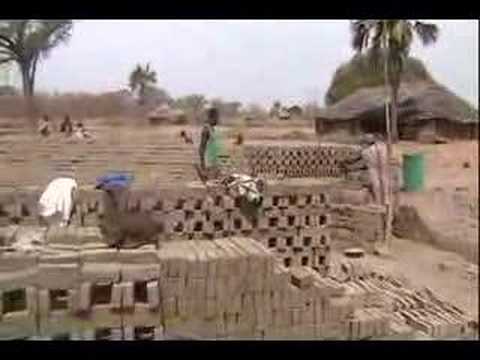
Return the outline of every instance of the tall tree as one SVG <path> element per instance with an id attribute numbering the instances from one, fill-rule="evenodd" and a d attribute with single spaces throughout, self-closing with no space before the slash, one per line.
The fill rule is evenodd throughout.
<path id="1" fill-rule="evenodd" d="M 419 37 L 424 45 L 434 43 L 438 37 L 438 29 L 436 25 L 410 20 L 358 20 L 352 22 L 351 28 L 353 33 L 352 46 L 359 53 L 369 48 L 370 63 L 375 67 L 383 65 L 385 86 L 389 94 L 386 101 L 387 158 L 388 158 L 387 173 L 392 180 L 392 174 L 390 162 L 392 151 L 392 142 L 398 141 L 398 124 L 397 117 L 398 93 L 405 62 L 408 56 L 413 39 L 414 33 Z M 385 244 L 390 247 L 393 216 L 393 210 L 389 200 L 386 204 L 386 219 Z M 392 181 L 388 181 L 388 198 L 392 199 Z"/>
<path id="2" fill-rule="evenodd" d="M 157 74 L 154 70 L 150 68 L 150 64 L 146 64 L 144 68 L 138 63 L 134 70 L 130 73 L 129 80 L 129 86 L 132 92 L 133 93 L 138 92 L 139 105 L 143 105 L 146 100 L 146 96 L 149 87 L 153 87 L 157 82 Z"/>
<path id="3" fill-rule="evenodd" d="M 383 66 L 385 82 L 385 85 L 389 91 L 388 101 L 391 105 L 391 120 L 392 142 L 398 141 L 398 120 L 397 116 L 398 92 L 402 76 L 415 33 L 425 46 L 437 41 L 439 31 L 437 25 L 411 20 L 360 20 L 353 21 L 351 27 L 353 35 L 352 43 L 353 49 L 360 53 L 365 50 L 369 49 L 370 62 L 374 67 Z"/>
<path id="4" fill-rule="evenodd" d="M 23 90 L 24 96 L 30 99 L 34 96 L 36 70 L 40 60 L 47 57 L 55 47 L 68 41 L 71 36 L 73 26 L 73 22 L 69 20 L 6 20 L 0 22 L 0 64 L 10 62 L 14 62 L 18 65 L 22 78 Z"/>

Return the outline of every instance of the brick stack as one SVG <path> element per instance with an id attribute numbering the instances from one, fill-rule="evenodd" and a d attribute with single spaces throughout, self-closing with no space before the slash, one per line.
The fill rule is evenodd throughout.
<path id="1" fill-rule="evenodd" d="M 364 339 L 388 336 L 402 328 L 413 328 L 434 337 L 453 336 L 467 333 L 470 325 L 466 316 L 452 305 L 441 301 L 432 292 L 416 292 L 406 288 L 396 280 L 366 272 L 344 281 L 330 276 L 323 276 L 308 266 L 284 267 L 275 256 L 257 241 L 248 238 L 232 237 L 227 239 L 178 241 L 167 242 L 159 251 L 148 247 L 136 250 L 91 249 L 86 242 L 75 250 L 56 251 L 48 246 L 42 251 L 31 254 L 17 253 L 0 253 L 0 338 L 107 339 L 164 339 L 175 333 L 197 338 L 308 339 Z"/>
<path id="2" fill-rule="evenodd" d="M 246 146 L 244 152 L 245 159 L 250 173 L 267 177 L 289 177 L 293 178 L 308 177 L 314 178 L 325 177 L 340 177 L 344 175 L 341 166 L 341 162 L 356 156 L 359 150 L 355 147 L 344 146 L 322 145 L 283 146 L 275 145 L 268 146 Z"/>

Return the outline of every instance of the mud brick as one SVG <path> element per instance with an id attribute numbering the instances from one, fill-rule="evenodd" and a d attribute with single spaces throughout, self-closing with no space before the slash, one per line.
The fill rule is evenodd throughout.
<path id="1" fill-rule="evenodd" d="M 215 249 L 211 247 L 214 244 L 209 243 L 208 247 L 206 251 L 207 256 L 208 260 L 207 266 L 206 289 L 206 297 L 215 297 L 215 283 L 217 279 L 217 257 Z"/>
<path id="2" fill-rule="evenodd" d="M 168 273 L 167 273 L 169 277 L 186 277 L 195 259 L 194 255 L 189 248 L 185 241 L 175 243 L 176 246 L 171 246 L 170 260 L 168 264 Z"/>
<path id="3" fill-rule="evenodd" d="M 170 319 L 178 315 L 177 312 L 177 301 L 176 297 L 167 297 L 169 298 L 164 298 L 162 299 L 162 303 L 163 315 L 165 319 Z"/>
<path id="4" fill-rule="evenodd" d="M 134 286 L 133 282 L 124 282 L 120 285 L 123 296 L 122 294 L 122 310 L 130 311 L 134 309 L 135 304 L 134 291 Z"/>
<path id="5" fill-rule="evenodd" d="M 7 309 L 4 303 L 5 299 L 5 296 L 9 296 L 7 292 L 20 290 L 22 288 L 16 288 L 13 283 L 11 290 L 0 290 L 0 339 L 3 340 L 24 338 L 33 336 L 36 331 L 36 315 L 38 311 L 37 306 L 37 290 L 32 286 L 23 288 L 25 299 L 25 307 L 14 309 Z"/>
<path id="6" fill-rule="evenodd" d="M 236 319 L 236 315 L 233 313 L 225 313 L 224 316 L 225 332 L 227 336 L 229 335 L 233 335 L 235 332 L 237 325 Z"/>
<path id="7" fill-rule="evenodd" d="M 292 307 L 288 309 L 289 319 L 289 325 L 293 327 L 298 325 L 302 324 L 303 313 L 303 309 L 298 307 Z"/>
<path id="8" fill-rule="evenodd" d="M 264 260 L 265 258 L 262 253 L 259 253 L 259 249 L 255 246 L 261 246 L 253 240 L 249 241 L 247 239 L 239 238 L 234 237 L 230 240 L 249 254 L 248 261 L 248 274 L 249 280 L 246 285 L 249 290 L 255 291 L 259 291 L 265 289 L 266 272 L 268 269 L 267 262 Z"/>
<path id="9" fill-rule="evenodd" d="M 239 212 L 235 211 L 230 215 L 230 220 L 229 218 L 230 223 L 229 228 L 233 231 L 238 231 L 253 230 L 253 227 L 251 222 L 241 214 Z"/>
<path id="10" fill-rule="evenodd" d="M 222 206 L 224 210 L 234 210 L 236 209 L 235 204 L 235 199 L 229 196 L 225 195 L 223 197 L 223 206 Z"/>
<path id="11" fill-rule="evenodd" d="M 174 277 L 169 277 L 166 279 L 161 279 L 161 284 L 160 282 L 162 296 L 169 297 L 171 297 L 180 296 L 184 294 L 185 290 L 184 285 L 185 287 L 185 282 L 184 278 L 177 277 L 173 278 Z"/>
<path id="12" fill-rule="evenodd" d="M 272 279 L 273 283 L 273 289 L 279 291 L 284 290 L 289 282 L 290 275 L 287 269 L 283 265 L 276 263 L 274 267 L 274 271 Z"/>
<path id="13" fill-rule="evenodd" d="M 223 314 L 220 314 L 222 315 L 216 317 L 215 321 L 216 335 L 217 338 L 222 338 L 226 336 L 226 331 L 225 318 Z"/>
<path id="14" fill-rule="evenodd" d="M 349 320 L 348 323 L 348 339 L 351 340 L 356 340 L 360 339 L 360 321 L 357 316 L 354 318 Z"/>
<path id="15" fill-rule="evenodd" d="M 147 297 L 150 310 L 156 310 L 159 308 L 160 304 L 160 292 L 159 285 L 158 281 L 151 281 L 147 283 Z"/>
<path id="16" fill-rule="evenodd" d="M 218 239 L 213 241 L 216 247 L 216 250 L 219 257 L 219 261 L 217 263 L 217 273 L 219 277 L 225 278 L 231 276 L 232 270 L 235 266 L 235 260 L 236 255 L 229 247 L 225 245 L 225 239 Z"/>
<path id="17" fill-rule="evenodd" d="M 325 322 L 326 321 L 325 316 L 325 309 L 326 305 L 325 304 L 325 300 L 321 298 L 316 298 L 313 305 L 314 307 L 314 320 L 315 324 L 321 324 Z"/>
<path id="18" fill-rule="evenodd" d="M 194 256 L 193 266 L 189 267 L 190 271 L 189 272 L 189 277 L 195 278 L 199 278 L 206 279 L 208 272 L 208 260 L 205 249 L 203 243 L 206 241 L 202 241 L 194 240 L 196 241 L 191 241 L 189 245 Z"/>
<path id="19" fill-rule="evenodd" d="M 304 303 L 301 290 L 290 284 L 288 284 L 286 290 L 285 294 L 286 296 L 286 303 L 287 307 L 295 307 L 299 308 L 303 306 Z"/>
<path id="20" fill-rule="evenodd" d="M 345 291 L 345 289 L 341 286 L 334 283 L 325 277 L 322 277 L 318 276 L 314 278 L 314 284 L 317 296 L 320 297 L 325 297 L 338 296 L 342 295 Z"/>
<path id="21" fill-rule="evenodd" d="M 78 308 L 75 310 L 82 312 L 86 312 L 90 311 L 91 307 L 91 289 L 92 285 L 91 283 L 85 282 L 80 285 L 79 297 Z"/>
<path id="22" fill-rule="evenodd" d="M 79 265 L 75 263 L 57 264 L 51 264 L 45 263 L 39 265 L 39 269 L 37 281 L 38 285 L 44 288 L 57 289 L 67 289 L 71 287 L 75 287 L 80 280 L 80 272 Z"/>
<path id="23" fill-rule="evenodd" d="M 158 279 L 160 272 L 158 264 L 146 264 L 142 265 L 138 264 L 121 264 L 121 276 L 124 281 L 146 281 L 156 279 Z"/>
<path id="24" fill-rule="evenodd" d="M 229 278 L 227 277 L 217 277 L 216 283 L 215 286 L 215 294 L 218 304 L 219 311 L 220 310 L 227 308 L 227 304 L 229 293 L 228 291 L 229 287 L 229 282 L 228 284 Z"/>
<path id="25" fill-rule="evenodd" d="M 302 324 L 309 325 L 313 325 L 315 322 L 315 309 L 314 302 L 312 301 L 306 301 L 305 306 L 303 309 L 302 320 Z"/>
<path id="26" fill-rule="evenodd" d="M 292 267 L 290 271 L 292 284 L 296 286 L 301 289 L 305 289 L 310 287 L 313 283 L 313 274 L 308 271 L 307 271 L 302 267 Z"/>
<path id="27" fill-rule="evenodd" d="M 184 297 L 176 297 L 175 306 L 175 314 L 180 317 L 187 317 L 192 313 L 191 304 L 190 298 Z"/>
<path id="28" fill-rule="evenodd" d="M 214 297 L 207 297 L 206 300 L 205 316 L 209 319 L 217 315 L 217 299 Z"/>
<path id="29" fill-rule="evenodd" d="M 285 296 L 283 291 L 277 290 L 271 290 L 270 293 L 270 306 L 272 310 L 277 310 L 285 308 L 285 301 L 284 303 Z"/>

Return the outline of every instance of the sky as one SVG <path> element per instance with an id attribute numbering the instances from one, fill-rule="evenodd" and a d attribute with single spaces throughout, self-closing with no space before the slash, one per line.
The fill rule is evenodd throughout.
<path id="1" fill-rule="evenodd" d="M 353 54 L 348 20 L 164 20 L 75 20 L 72 38 L 69 43 L 54 50 L 48 59 L 43 62 L 38 70 L 37 85 L 40 91 L 74 92 L 79 91 L 95 92 L 114 91 L 127 86 L 129 73 L 137 63 L 149 63 L 157 72 L 160 86 L 176 97 L 192 93 L 201 93 L 210 97 L 220 97 L 226 100 L 237 100 L 247 104 L 255 102 L 267 106 L 277 99 L 285 103 L 315 101 L 321 104 L 336 68 L 350 59 Z M 412 47 L 411 54 L 423 60 L 435 79 L 478 107 L 478 20 L 431 20 L 440 27 L 439 41 L 432 46 L 422 47 L 418 42 Z"/>

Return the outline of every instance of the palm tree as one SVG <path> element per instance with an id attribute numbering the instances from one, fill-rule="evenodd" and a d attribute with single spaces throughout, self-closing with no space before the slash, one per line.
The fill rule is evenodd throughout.
<path id="1" fill-rule="evenodd" d="M 73 22 L 69 20 L 6 20 L 0 22 L 0 64 L 4 63 L 13 62 L 17 63 L 21 72 L 23 87 L 23 92 L 26 98 L 30 99 L 34 96 L 35 79 L 38 62 L 43 58 L 47 58 L 52 49 L 56 47 L 60 44 L 66 42 L 70 39 L 73 26 Z"/>
<path id="2" fill-rule="evenodd" d="M 409 53 L 414 33 L 418 36 L 424 45 L 429 45 L 437 40 L 439 31 L 436 25 L 413 20 L 358 20 L 352 22 L 351 27 L 353 35 L 352 47 L 359 53 L 365 50 L 369 50 L 370 63 L 375 67 L 383 65 L 385 86 L 390 93 L 386 100 L 387 157 L 388 158 L 387 173 L 391 180 L 392 175 L 390 162 L 392 151 L 392 141 L 398 141 L 398 129 L 397 112 L 398 92 L 405 63 Z M 393 217 L 393 210 L 390 203 L 386 203 L 386 218 L 385 245 L 390 246 Z M 388 199 L 392 199 L 392 184 L 389 180 Z"/>
<path id="3" fill-rule="evenodd" d="M 398 141 L 398 121 L 397 116 L 398 94 L 401 79 L 413 40 L 414 33 L 425 46 L 435 42 L 438 38 L 439 31 L 437 25 L 411 20 L 359 20 L 352 22 L 352 26 L 353 39 L 352 43 L 354 50 L 360 53 L 365 50 L 369 50 L 370 63 L 374 66 L 383 66 L 384 70 L 385 86 L 390 92 L 388 101 L 391 102 L 391 123 L 387 122 L 387 128 L 391 127 L 393 143 Z M 390 111 L 386 110 L 387 117 L 390 116 Z"/>
<path id="4" fill-rule="evenodd" d="M 138 90 L 139 104 L 141 105 L 145 103 L 145 99 L 146 93 L 148 88 L 154 86 L 157 82 L 157 74 L 154 70 L 150 68 L 150 64 L 146 64 L 144 68 L 138 63 L 134 70 L 130 73 L 129 80 L 129 87 L 134 94 Z"/>

